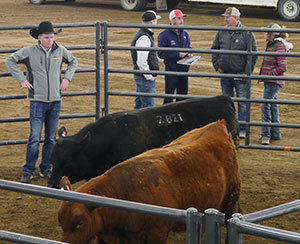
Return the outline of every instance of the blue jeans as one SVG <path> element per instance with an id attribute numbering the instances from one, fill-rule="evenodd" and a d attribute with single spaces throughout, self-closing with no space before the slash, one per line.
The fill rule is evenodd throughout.
<path id="1" fill-rule="evenodd" d="M 261 116 L 262 122 L 275 123 L 280 123 L 279 114 L 278 104 L 272 103 L 273 104 L 267 103 L 262 103 L 261 106 Z M 277 96 L 282 87 L 274 83 L 268 82 L 264 82 L 264 90 L 263 99 L 272 99 L 277 100 Z M 261 129 L 261 138 L 263 139 L 267 139 L 280 140 L 281 138 L 280 128 L 278 127 L 271 127 L 263 126 Z"/>
<path id="2" fill-rule="evenodd" d="M 52 102 L 40 102 L 30 101 L 30 112 L 29 116 L 30 126 L 30 135 L 28 139 L 27 145 L 26 158 L 26 162 L 23 166 L 22 172 L 25 173 L 33 174 L 36 168 L 36 163 L 38 159 L 39 153 L 39 148 L 43 123 L 46 125 L 44 130 L 45 134 L 45 139 L 42 150 L 42 157 L 41 161 L 39 165 L 40 172 L 44 173 L 45 172 L 51 169 L 51 164 L 50 157 L 56 138 L 56 134 L 59 118 L 61 103 L 60 101 Z"/>
<path id="3" fill-rule="evenodd" d="M 238 80 L 231 78 L 221 78 L 220 82 L 222 91 L 222 95 L 233 97 L 235 96 L 234 92 L 236 93 L 236 97 L 239 97 L 246 98 L 247 92 L 247 81 Z M 238 102 L 238 120 L 241 121 L 246 121 L 246 103 L 244 102 Z M 245 131 L 245 125 L 240 125 L 240 131 Z"/>
<path id="4" fill-rule="evenodd" d="M 156 93 L 155 80 L 147 80 L 143 77 L 145 76 L 140 76 L 134 75 L 134 79 L 136 84 L 136 92 L 151 93 Z M 155 101 L 153 97 L 143 97 L 139 96 L 135 98 L 135 104 L 134 109 L 138 109 L 148 107 L 154 107 L 155 103 Z"/>

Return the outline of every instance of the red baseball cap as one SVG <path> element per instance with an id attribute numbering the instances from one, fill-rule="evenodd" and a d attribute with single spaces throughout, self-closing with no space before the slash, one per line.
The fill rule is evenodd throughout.
<path id="1" fill-rule="evenodd" d="M 172 19 L 178 17 L 176 18 L 185 17 L 188 15 L 184 14 L 183 13 L 182 11 L 178 9 L 176 9 L 172 10 L 169 14 L 169 19 L 172 20 Z"/>

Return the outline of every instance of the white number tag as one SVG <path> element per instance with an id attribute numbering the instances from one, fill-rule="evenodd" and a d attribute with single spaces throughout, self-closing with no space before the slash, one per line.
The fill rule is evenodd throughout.
<path id="1" fill-rule="evenodd" d="M 155 116 L 158 118 L 158 124 L 160 125 L 164 125 L 168 124 L 177 123 L 183 122 L 182 116 L 178 113 L 173 113 L 175 114 L 169 114 L 159 115 Z"/>

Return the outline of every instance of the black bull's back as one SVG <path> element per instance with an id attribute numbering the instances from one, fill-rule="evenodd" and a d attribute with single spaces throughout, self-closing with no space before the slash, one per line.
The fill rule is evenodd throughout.
<path id="1" fill-rule="evenodd" d="M 216 97 L 184 100 L 180 102 L 163 105 L 158 107 L 115 113 L 104 117 L 93 123 L 87 125 L 76 134 L 72 136 L 60 139 L 54 147 L 52 155 L 53 170 L 49 185 L 57 187 L 62 176 L 67 175 L 72 184 L 83 179 L 87 180 L 103 173 L 116 164 L 150 149 L 160 147 L 171 142 L 173 140 L 188 131 L 192 129 L 200 127 L 217 120 L 224 118 L 227 123 L 227 129 L 231 133 L 236 145 L 238 145 L 238 123 L 233 102 L 230 98 L 223 96 Z"/>

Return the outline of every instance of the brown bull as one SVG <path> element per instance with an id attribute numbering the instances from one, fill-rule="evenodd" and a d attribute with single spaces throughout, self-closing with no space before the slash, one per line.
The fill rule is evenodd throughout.
<path id="1" fill-rule="evenodd" d="M 112 168 L 102 175 L 92 179 L 78 188 L 76 192 L 79 192 L 144 203 L 180 209 L 186 209 L 190 207 L 195 207 L 201 212 L 208 208 L 216 208 L 230 217 L 237 209 L 240 190 L 240 178 L 235 146 L 226 129 L 226 122 L 222 120 L 208 125 L 199 129 L 195 129 L 185 134 L 162 148 L 150 150 L 126 161 Z M 58 218 L 63 231 L 62 241 L 78 244 L 88 243 L 93 238 L 97 236 L 99 240 L 103 241 L 108 244 L 126 243 L 137 244 L 165 244 L 169 233 L 176 226 L 175 222 L 161 218 L 154 217 L 117 210 L 91 207 L 79 203 L 63 202 L 58 211 Z"/>

